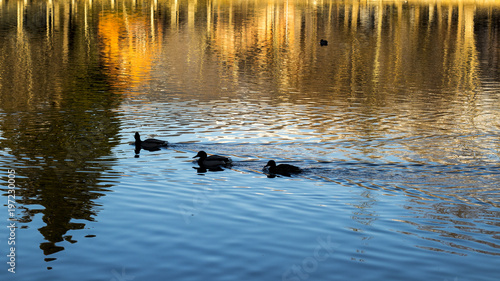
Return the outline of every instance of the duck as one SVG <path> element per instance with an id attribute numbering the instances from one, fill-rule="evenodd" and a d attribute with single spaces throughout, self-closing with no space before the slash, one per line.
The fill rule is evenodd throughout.
<path id="1" fill-rule="evenodd" d="M 136 151 L 139 147 L 140 148 L 147 150 L 158 150 L 162 147 L 167 147 L 169 142 L 161 140 L 157 139 L 151 139 L 141 140 L 140 135 L 137 131 L 134 136 L 135 140 Z"/>
<path id="2" fill-rule="evenodd" d="M 320 42 L 320 46 L 327 46 L 328 45 L 328 41 L 327 40 L 321 39 Z"/>
<path id="3" fill-rule="evenodd" d="M 264 168 L 265 169 L 267 168 L 269 173 L 272 175 L 279 174 L 285 176 L 290 176 L 291 174 L 295 174 L 303 171 L 298 167 L 293 165 L 287 164 L 279 164 L 278 166 L 274 160 L 270 160 Z"/>
<path id="4" fill-rule="evenodd" d="M 205 167 L 207 168 L 225 166 L 223 167 L 228 167 L 232 165 L 232 160 L 228 157 L 221 156 L 217 155 L 214 155 L 208 156 L 206 152 L 204 151 L 200 151 L 192 158 L 196 158 L 199 157 L 198 161 L 197 162 L 200 166 L 201 167 Z"/>

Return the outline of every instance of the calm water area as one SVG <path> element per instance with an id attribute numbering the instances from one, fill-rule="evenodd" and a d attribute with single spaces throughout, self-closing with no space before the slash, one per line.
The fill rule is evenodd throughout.
<path id="1" fill-rule="evenodd" d="M 439 281 L 500 280 L 500 1 L 488 0 L 433 1 L 225 0 L 0 0 L 0 261 L 0 280 L 142 280 L 290 280 L 434 280 Z M 193 157 L 199 151 L 231 157 L 234 167 L 215 171 L 200 170 Z M 304 171 L 298 175 L 269 177 L 262 169 L 269 160 L 300 166 Z M 169 146 L 156 151 L 135 150 L 134 133 L 169 141 Z M 325 47 L 319 44 L 321 39 L 329 41 Z"/>

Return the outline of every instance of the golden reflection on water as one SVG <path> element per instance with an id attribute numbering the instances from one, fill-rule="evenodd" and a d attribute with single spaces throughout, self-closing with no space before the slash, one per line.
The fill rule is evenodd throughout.
<path id="1" fill-rule="evenodd" d="M 145 81 L 150 81 L 150 76 L 151 68 L 154 62 L 155 56 L 160 51 L 163 37 L 161 30 L 153 30 L 154 26 L 153 18 L 144 14 L 129 13 L 125 10 L 118 12 L 101 12 L 99 15 L 99 23 L 97 29 L 102 63 L 106 66 L 107 74 L 115 87 L 119 89 L 127 89 Z"/>
<path id="2" fill-rule="evenodd" d="M 382 92 L 398 93 L 402 89 L 429 89 L 473 92 L 479 88 L 479 58 L 474 30 L 475 16 L 480 12 L 491 19 L 491 12 L 499 7 L 497 1 L 339 1 L 198 1 L 85 1 L 68 5 L 58 1 L 50 1 L 45 4 L 29 5 L 21 1 L 2 4 L 3 10 L 17 10 L 16 26 L 15 46 L 17 63 L 12 63 L 16 92 L 22 95 L 30 94 L 40 88 L 36 83 L 39 66 L 30 65 L 29 54 L 36 52 L 33 38 L 29 37 L 35 27 L 43 29 L 41 43 L 58 46 L 59 50 L 54 50 L 55 64 L 74 64 L 69 55 L 74 44 L 81 44 L 79 52 L 98 57 L 106 75 L 109 83 L 118 89 L 133 88 L 150 82 L 151 76 L 159 70 L 154 67 L 168 61 L 168 67 L 179 71 L 177 85 L 207 88 L 204 78 L 207 73 L 215 73 L 213 78 L 220 81 L 211 85 L 211 92 L 218 93 L 221 88 L 235 89 L 237 83 L 258 79 L 265 87 L 283 93 L 296 92 L 354 95 L 360 92 L 376 95 Z M 21 18 L 26 12 L 33 13 L 33 7 L 38 5 L 43 21 L 27 23 Z M 83 22 L 81 38 L 74 38 L 69 25 L 74 22 Z M 328 48 L 322 48 L 317 44 L 322 37 L 330 41 Z M 1 88 L 8 88 L 7 79 L 2 79 Z M 11 67 L 6 58 L 1 68 Z M 493 57 L 492 65 L 498 60 L 498 51 Z M 494 46 L 489 46 L 490 50 L 499 50 Z M 98 45 L 98 54 L 93 50 Z"/>
<path id="3" fill-rule="evenodd" d="M 406 89 L 419 89 L 451 92 L 462 91 L 475 92 L 479 86 L 479 60 L 474 33 L 474 16 L 481 5 L 442 3 L 416 6 L 401 2 L 374 2 L 362 3 L 355 1 L 351 5 L 330 1 L 307 5 L 299 1 L 208 2 L 189 1 L 137 2 L 128 9 L 117 4 L 114 13 L 100 12 L 97 30 L 100 39 L 101 58 L 111 77 L 109 82 L 119 88 L 138 86 L 141 82 L 149 84 L 148 75 L 162 76 L 181 88 L 198 89 L 218 96 L 222 88 L 240 92 L 243 84 L 258 80 L 262 88 L 286 94 L 288 100 L 290 92 L 317 93 L 322 96 L 334 94 L 341 95 L 371 94 L 378 101 L 389 98 L 380 93 L 395 95 Z M 318 44 L 319 38 L 328 38 L 331 47 L 321 48 Z M 113 30 L 109 24 L 122 26 Z"/>

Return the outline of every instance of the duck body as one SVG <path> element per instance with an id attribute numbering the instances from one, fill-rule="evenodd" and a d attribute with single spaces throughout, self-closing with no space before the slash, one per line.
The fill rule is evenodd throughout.
<path id="1" fill-rule="evenodd" d="M 289 176 L 292 174 L 296 174 L 302 172 L 302 170 L 298 167 L 293 165 L 287 164 L 279 164 L 278 166 L 274 160 L 270 160 L 264 168 L 265 169 L 267 168 L 269 173 L 272 175 L 276 175 L 277 174 L 285 176 Z"/>
<path id="2" fill-rule="evenodd" d="M 327 40 L 321 39 L 320 42 L 320 46 L 327 46 L 328 45 L 328 41 Z"/>
<path id="3" fill-rule="evenodd" d="M 200 157 L 197 161 L 201 168 L 202 167 L 210 168 L 215 167 L 229 167 L 232 165 L 232 161 L 230 158 L 222 156 L 216 155 L 214 155 L 208 156 L 206 152 L 202 151 L 199 151 L 196 156 L 192 157 L 195 158 Z"/>
<path id="4" fill-rule="evenodd" d="M 151 139 L 141 140 L 140 135 L 137 131 L 134 136 L 135 140 L 135 144 L 136 148 L 141 148 L 147 150 L 158 150 L 162 147 L 167 147 L 169 142 L 161 140 L 157 139 Z"/>

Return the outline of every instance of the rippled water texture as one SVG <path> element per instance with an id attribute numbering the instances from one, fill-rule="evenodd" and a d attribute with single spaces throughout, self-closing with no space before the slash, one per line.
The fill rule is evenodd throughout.
<path id="1" fill-rule="evenodd" d="M 498 1 L 261 1 L 167 1 L 0 1 L 0 156 L 2 201 L 0 211 L 0 280 L 463 280 L 500 280 L 500 193 L 500 6 Z M 232 157 L 234 167 L 215 172 L 201 169 L 192 157 L 200 150 Z M 299 175 L 270 177 L 262 169 L 270 159 L 302 167 Z M 133 136 L 137 130 L 143 137 L 169 140 L 170 146 L 156 151 L 134 151 Z M 329 41 L 327 47 L 319 44 L 321 39 Z"/>

